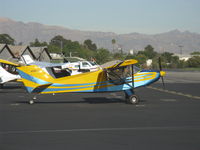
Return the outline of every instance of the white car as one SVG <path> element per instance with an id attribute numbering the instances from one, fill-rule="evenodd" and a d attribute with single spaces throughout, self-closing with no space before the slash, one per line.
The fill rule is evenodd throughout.
<path id="1" fill-rule="evenodd" d="M 96 71 L 102 68 L 95 62 L 91 61 L 80 61 L 78 62 L 69 63 L 68 66 L 69 69 L 72 70 L 72 74 L 70 75 L 81 74 L 79 73 L 89 72 Z"/>

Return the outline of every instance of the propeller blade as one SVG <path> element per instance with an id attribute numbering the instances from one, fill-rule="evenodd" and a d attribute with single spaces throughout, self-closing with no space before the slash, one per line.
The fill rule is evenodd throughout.
<path id="1" fill-rule="evenodd" d="M 161 58 L 162 57 L 159 57 L 158 62 L 159 66 L 159 70 L 162 71 Z"/>
<path id="2" fill-rule="evenodd" d="M 164 77 L 162 77 L 166 74 L 162 71 L 161 58 L 160 56 L 158 59 L 159 69 L 161 76 L 162 83 L 163 87 L 164 90 L 165 88 Z M 164 73 L 164 74 L 163 75 L 163 73 Z"/>
<path id="3" fill-rule="evenodd" d="M 165 85 L 163 76 L 161 76 L 162 83 L 163 87 L 163 89 L 165 89 Z"/>

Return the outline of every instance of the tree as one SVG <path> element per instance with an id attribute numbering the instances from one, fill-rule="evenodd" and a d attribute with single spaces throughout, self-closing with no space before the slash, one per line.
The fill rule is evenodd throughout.
<path id="1" fill-rule="evenodd" d="M 82 45 L 77 41 L 74 41 L 68 40 L 64 38 L 60 35 L 59 35 L 55 36 L 55 37 L 51 39 L 49 46 L 50 51 L 53 52 L 60 53 L 62 49 L 62 53 L 67 57 L 72 56 L 77 56 L 85 59 L 89 59 L 94 56 L 95 51 L 94 51 L 90 49 L 86 47 L 88 46 Z M 91 41 L 92 45 L 97 45 L 93 44 Z"/>
<path id="2" fill-rule="evenodd" d="M 50 40 L 50 44 L 53 45 L 54 45 L 61 48 L 61 50 L 64 46 L 66 44 L 72 41 L 70 40 L 68 40 L 63 37 L 64 36 L 58 35 L 54 37 Z"/>
<path id="3" fill-rule="evenodd" d="M 50 41 L 49 45 L 52 46 L 56 47 L 57 50 L 56 51 L 57 53 L 61 53 L 65 55 L 65 56 L 69 56 L 70 51 L 73 51 L 69 48 L 71 48 L 71 46 L 68 46 L 73 42 L 70 40 L 68 40 L 63 37 L 64 36 L 58 35 L 54 37 L 50 40 Z M 59 48 L 59 52 L 58 50 Z"/>
<path id="4" fill-rule="evenodd" d="M 113 51 L 114 54 L 114 45 L 116 44 L 116 40 L 114 39 L 112 39 Z"/>
<path id="5" fill-rule="evenodd" d="M 33 47 L 39 47 L 48 46 L 47 42 L 38 42 L 40 41 L 36 38 L 34 42 L 30 42 L 30 46 Z"/>
<path id="6" fill-rule="evenodd" d="M 85 47 L 91 50 L 96 51 L 97 49 L 97 47 L 95 43 L 91 43 L 93 42 L 89 39 L 85 40 L 84 43 Z"/>
<path id="7" fill-rule="evenodd" d="M 196 51 L 189 54 L 193 55 L 200 55 L 200 52 L 198 51 Z"/>
<path id="8" fill-rule="evenodd" d="M 185 66 L 184 62 L 182 62 L 180 61 L 178 56 L 174 56 L 174 54 L 169 52 L 165 52 L 161 54 L 162 61 L 163 67 L 168 68 L 183 68 L 181 67 Z"/>
<path id="9" fill-rule="evenodd" d="M 110 60 L 110 52 L 106 49 L 100 48 L 102 49 L 98 49 L 95 55 L 96 61 L 98 64 L 102 64 Z"/>
<path id="10" fill-rule="evenodd" d="M 48 45 L 48 51 L 51 53 L 60 53 L 60 48 L 54 45 Z"/>
<path id="11" fill-rule="evenodd" d="M 189 67 L 194 67 L 196 68 L 200 67 L 200 56 L 194 56 L 190 58 L 187 62 Z"/>
<path id="12" fill-rule="evenodd" d="M 125 59 L 127 60 L 128 59 L 136 59 L 136 56 L 131 54 L 127 54 L 129 55 L 126 55 Z"/>
<path id="13" fill-rule="evenodd" d="M 147 59 L 146 55 L 142 54 L 140 54 L 136 55 L 136 58 L 134 59 L 138 60 L 138 64 L 142 65 L 146 64 L 146 62 L 148 58 Z"/>
<path id="14" fill-rule="evenodd" d="M 169 69 L 170 68 L 178 68 L 180 61 L 178 56 L 172 56 L 171 62 L 168 64 Z"/>
<path id="15" fill-rule="evenodd" d="M 113 58 L 119 60 L 123 60 L 124 58 L 122 54 L 120 53 L 114 53 L 113 56 Z"/>
<path id="16" fill-rule="evenodd" d="M 14 45 L 15 40 L 9 35 L 7 34 L 0 34 L 0 43 L 7 44 Z"/>
<path id="17" fill-rule="evenodd" d="M 161 54 L 161 56 L 166 63 L 171 63 L 173 58 L 173 56 L 174 54 L 169 52 L 165 52 Z"/>
<path id="18" fill-rule="evenodd" d="M 146 55 L 146 57 L 150 59 L 154 58 L 157 54 L 158 53 L 154 51 L 154 49 L 151 45 L 147 45 L 144 50 L 144 55 Z"/>

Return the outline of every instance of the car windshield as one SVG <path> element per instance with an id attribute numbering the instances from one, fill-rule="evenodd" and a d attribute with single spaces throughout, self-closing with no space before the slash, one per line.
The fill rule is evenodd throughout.
<path id="1" fill-rule="evenodd" d="M 90 61 L 90 64 L 93 66 L 97 65 L 96 62 Z"/>
<path id="2" fill-rule="evenodd" d="M 85 67 L 89 67 L 91 66 L 87 63 L 89 62 L 82 62 L 82 66 Z"/>

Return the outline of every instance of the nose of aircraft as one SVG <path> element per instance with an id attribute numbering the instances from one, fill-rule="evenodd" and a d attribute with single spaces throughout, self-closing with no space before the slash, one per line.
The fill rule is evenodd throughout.
<path id="1" fill-rule="evenodd" d="M 160 71 L 160 76 L 162 76 L 162 77 L 166 75 L 166 72 L 164 71 Z"/>

